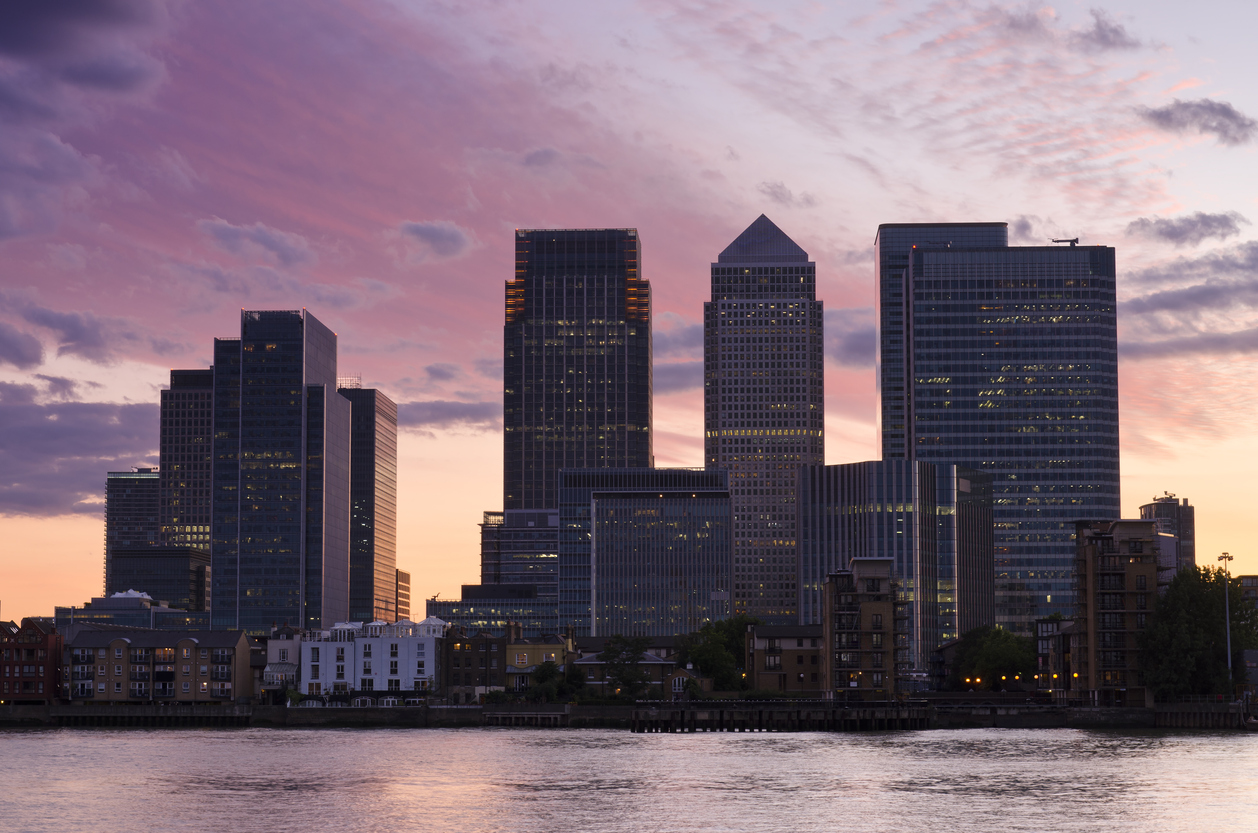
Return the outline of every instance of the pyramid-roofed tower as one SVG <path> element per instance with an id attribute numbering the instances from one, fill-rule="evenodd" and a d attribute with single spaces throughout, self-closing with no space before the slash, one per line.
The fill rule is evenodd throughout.
<path id="1" fill-rule="evenodd" d="M 719 254 L 718 262 L 723 263 L 775 263 L 808 262 L 808 254 L 765 215 L 762 214 Z"/>
<path id="2" fill-rule="evenodd" d="M 722 251 L 711 267 L 711 301 L 705 303 L 705 465 L 728 470 L 734 519 L 732 612 L 751 614 L 770 624 L 795 624 L 801 618 L 796 567 L 796 513 L 794 499 L 797 467 L 824 463 L 823 307 L 815 295 L 815 265 L 800 246 L 762 214 Z"/>

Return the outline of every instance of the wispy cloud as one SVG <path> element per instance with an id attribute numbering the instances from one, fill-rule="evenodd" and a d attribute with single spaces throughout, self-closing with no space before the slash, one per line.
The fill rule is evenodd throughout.
<path id="1" fill-rule="evenodd" d="M 248 225 L 235 225 L 215 217 L 198 221 L 197 227 L 221 249 L 242 257 L 261 257 L 271 262 L 288 267 L 313 263 L 318 260 L 307 239 L 301 235 L 276 229 L 259 222 Z"/>
<path id="2" fill-rule="evenodd" d="M 838 364 L 849 367 L 867 368 L 874 365 L 876 349 L 876 332 L 873 307 L 832 309 L 825 311 L 825 329 L 826 353 Z"/>
<path id="3" fill-rule="evenodd" d="M 431 400 L 418 402 L 400 403 L 398 407 L 398 424 L 401 429 L 414 431 L 429 432 L 435 429 L 463 429 L 478 432 L 493 430 L 501 427 L 502 405 L 500 401 L 467 402 L 446 400 Z"/>
<path id="4" fill-rule="evenodd" d="M 155 464 L 158 411 L 157 404 L 120 404 L 67 401 L 41 402 L 40 389 L 33 385 L 0 383 L 0 458 L 0 515 L 22 515 L 43 516 L 73 513 L 98 514 L 107 470 L 127 470 L 131 465 Z M 64 385 L 59 388 L 51 382 L 49 393 L 64 400 Z"/>
<path id="5" fill-rule="evenodd" d="M 1192 214 L 1174 218 L 1140 218 L 1127 225 L 1127 233 L 1163 240 L 1176 246 L 1197 245 L 1210 238 L 1224 239 L 1240 234 L 1240 224 L 1250 225 L 1250 221 L 1236 211 L 1221 213 L 1196 212 Z"/>
<path id="6" fill-rule="evenodd" d="M 0 320 L 0 362 L 7 363 L 19 369 L 26 370 L 37 367 L 43 363 L 44 357 L 43 346 L 37 338 Z"/>
<path id="7" fill-rule="evenodd" d="M 473 239 L 470 233 L 449 220 L 404 222 L 398 228 L 415 246 L 421 259 L 447 259 L 456 258 L 467 253 L 473 245 Z"/>
<path id="8" fill-rule="evenodd" d="M 1136 111 L 1139 116 L 1151 124 L 1165 131 L 1177 133 L 1195 133 L 1215 136 L 1220 145 L 1235 146 L 1247 143 L 1258 134 L 1258 121 L 1240 112 L 1229 103 L 1210 99 L 1184 100 L 1174 99 L 1171 104 L 1156 108 L 1138 107 Z"/>

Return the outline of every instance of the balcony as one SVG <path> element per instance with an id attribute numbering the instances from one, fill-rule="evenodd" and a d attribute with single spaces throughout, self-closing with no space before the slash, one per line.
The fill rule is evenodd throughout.
<path id="1" fill-rule="evenodd" d="M 782 652 L 782 648 L 779 646 L 771 646 L 764 649 L 763 650 L 764 653 L 770 655 L 780 655 Z"/>
<path id="2" fill-rule="evenodd" d="M 90 680 L 95 679 L 95 673 L 94 669 L 89 667 L 85 670 L 76 669 L 72 672 L 71 679 L 75 681 Z"/>
<path id="3" fill-rule="evenodd" d="M 232 675 L 230 671 L 221 671 L 216 669 L 216 670 L 211 671 L 210 677 L 211 681 L 228 682 L 232 681 Z"/>
<path id="4" fill-rule="evenodd" d="M 132 671 L 129 676 L 129 680 L 133 682 L 148 682 L 150 679 L 150 674 L 146 671 L 142 672 Z"/>

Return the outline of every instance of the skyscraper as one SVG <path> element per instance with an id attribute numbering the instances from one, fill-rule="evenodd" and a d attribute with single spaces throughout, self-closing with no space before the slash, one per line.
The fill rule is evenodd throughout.
<path id="1" fill-rule="evenodd" d="M 902 458 L 972 467 L 989 472 L 993 479 L 996 562 L 996 623 L 1029 634 L 1036 618 L 1073 612 L 1071 576 L 1076 519 L 1117 519 L 1119 512 L 1118 401 L 1114 248 L 1098 246 L 1008 247 L 1005 223 L 881 226 L 876 241 L 879 333 L 880 439 L 885 459 Z"/>
<path id="2" fill-rule="evenodd" d="M 1164 492 L 1163 496 L 1153 498 L 1152 502 L 1140 506 L 1140 519 L 1152 519 L 1158 521 L 1158 532 L 1173 535 L 1177 538 L 1177 570 L 1196 568 L 1195 545 L 1195 509 L 1186 499 L 1178 500 L 1174 494 Z"/>
<path id="3" fill-rule="evenodd" d="M 151 468 L 136 468 L 128 472 L 108 472 L 106 482 L 104 588 L 111 587 L 113 551 L 117 549 L 154 546 L 159 543 L 160 530 L 159 517 L 160 485 L 158 472 Z"/>
<path id="4" fill-rule="evenodd" d="M 336 391 L 337 336 L 306 311 L 241 311 L 241 337 L 214 340 L 214 412 L 212 536 L 212 621 L 215 629 L 245 629 L 252 633 L 268 632 L 273 623 L 284 621 L 307 628 L 321 628 L 346 619 L 349 612 L 350 435 L 351 403 Z"/>
<path id="5" fill-rule="evenodd" d="M 506 320 L 504 328 L 504 509 L 546 510 L 555 508 L 558 471 L 563 468 L 652 466 L 652 373 L 650 285 L 640 274 L 640 243 L 636 229 L 520 230 L 516 232 L 515 277 L 506 283 Z"/>
<path id="6" fill-rule="evenodd" d="M 397 406 L 381 391 L 352 386 L 339 388 L 339 393 L 351 402 L 350 509 L 350 621 L 396 621 L 398 617 L 396 552 L 397 488 Z"/>
<path id="7" fill-rule="evenodd" d="M 823 305 L 815 299 L 815 265 L 803 250 L 762 214 L 711 263 L 711 301 L 704 304 L 705 358 L 705 465 L 729 471 L 734 518 L 733 612 L 751 614 L 773 624 L 795 624 L 797 616 L 795 497 L 796 469 L 803 464 L 820 465 L 824 460 Z"/>
<path id="8" fill-rule="evenodd" d="M 208 550 L 210 539 L 212 471 L 211 466 L 211 439 L 213 435 L 213 369 L 171 370 L 169 389 L 161 391 L 160 414 L 160 543 L 166 546 L 187 546 Z"/>

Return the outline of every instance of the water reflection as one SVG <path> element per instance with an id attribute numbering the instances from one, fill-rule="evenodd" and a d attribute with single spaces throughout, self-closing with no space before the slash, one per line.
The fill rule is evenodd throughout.
<path id="1" fill-rule="evenodd" d="M 865 734 L 739 734 L 639 735 L 614 731 L 498 730 L 271 730 L 189 731 L 61 730 L 0 733 L 0 748 L 23 775 L 0 790 L 0 828 L 35 831 L 112 831 L 120 829 L 365 831 L 422 829 L 429 831 L 747 831 L 845 830 L 950 833 L 985 831 L 1095 830 L 1110 833 L 1253 830 L 1258 813 L 1258 736 L 1239 734 L 1104 733 L 1067 730 L 978 730 Z"/>

